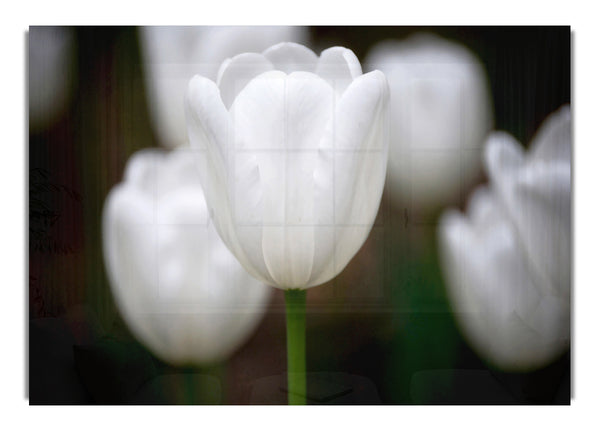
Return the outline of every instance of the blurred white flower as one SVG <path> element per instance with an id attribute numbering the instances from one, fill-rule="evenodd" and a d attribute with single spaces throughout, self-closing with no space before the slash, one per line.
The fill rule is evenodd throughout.
<path id="1" fill-rule="evenodd" d="M 498 132 L 491 135 L 485 147 L 485 160 L 492 187 L 483 186 L 476 190 L 470 200 L 466 218 L 453 209 L 442 216 L 439 229 L 441 260 L 448 284 L 450 298 L 464 333 L 477 352 L 498 367 L 509 370 L 529 370 L 546 364 L 568 348 L 570 341 L 571 210 L 571 124 L 570 109 L 568 105 L 550 116 L 541 127 L 527 152 L 508 134 Z"/>
<path id="2" fill-rule="evenodd" d="M 205 363 L 223 359 L 232 353 L 253 331 L 262 316 L 271 290 L 248 275 L 220 239 L 210 222 L 197 170 L 197 162 L 192 151 L 180 149 L 169 154 L 150 150 L 138 152 L 131 157 L 127 165 L 124 182 L 116 186 L 107 197 L 103 217 L 104 255 L 113 294 L 121 314 L 135 336 L 159 357 L 174 364 Z"/>
<path id="3" fill-rule="evenodd" d="M 29 85 L 28 89 L 29 101 L 29 124 L 34 131 L 49 126 L 57 120 L 66 107 L 71 95 L 71 87 L 74 74 L 73 65 L 75 57 L 75 47 L 73 30 L 67 27 L 54 27 L 36 26 L 30 28 L 28 44 L 29 50 Z"/>
<path id="4" fill-rule="evenodd" d="M 480 171 L 481 149 L 486 135 L 492 128 L 492 109 L 488 85 L 484 69 L 475 56 L 466 47 L 430 34 L 418 34 L 401 41 L 383 41 L 372 48 L 366 60 L 366 64 L 385 73 L 390 86 L 391 110 L 391 133 L 388 175 L 392 198 L 397 202 L 423 209 L 427 209 L 455 201 L 466 187 L 475 180 Z"/>
<path id="5" fill-rule="evenodd" d="M 365 241 L 377 214 L 384 183 L 388 149 L 387 126 L 389 92 L 385 77 L 379 70 L 363 75 L 360 64 L 352 51 L 341 47 L 326 49 L 319 57 L 308 48 L 295 43 L 281 43 L 259 54 L 245 53 L 223 62 L 216 83 L 198 75 L 190 81 L 186 104 L 189 136 L 192 147 L 206 151 L 207 159 L 202 182 L 216 227 L 224 241 L 242 264 L 252 275 L 266 283 L 281 288 L 306 288 L 329 281 L 343 269 Z"/>
<path id="6" fill-rule="evenodd" d="M 153 123 L 159 136 L 159 140 L 169 147 L 173 147 L 187 144 L 187 138 L 183 105 L 188 82 L 194 75 L 198 74 L 214 80 L 221 63 L 226 59 L 245 52 L 259 52 L 276 43 L 286 41 L 305 43 L 309 37 L 306 27 L 273 27 L 269 26 L 247 27 L 242 26 L 222 27 L 174 27 L 170 27 L 141 27 L 139 32 L 145 71 L 145 76 L 149 107 L 151 112 Z"/>

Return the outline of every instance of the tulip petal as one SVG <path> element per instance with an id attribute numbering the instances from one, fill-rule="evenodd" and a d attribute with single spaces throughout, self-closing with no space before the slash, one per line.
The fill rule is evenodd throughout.
<path id="1" fill-rule="evenodd" d="M 201 183 L 201 176 L 198 168 L 204 157 L 204 151 L 194 149 L 187 147 L 181 147 L 176 151 L 171 151 L 166 158 L 163 154 L 165 168 L 158 170 L 157 174 L 158 182 L 157 187 L 159 196 L 179 187 L 192 186 L 196 186 Z M 172 175 L 171 172 L 177 172 L 179 175 Z"/>
<path id="2" fill-rule="evenodd" d="M 242 176 L 233 172 L 229 173 L 228 167 L 235 159 L 235 155 L 231 148 L 233 144 L 231 139 L 233 126 L 228 112 L 220 99 L 219 91 L 214 82 L 202 77 L 197 76 L 190 81 L 186 103 L 186 111 L 188 119 L 188 133 L 192 147 L 206 152 L 206 161 L 200 170 L 202 184 L 209 209 L 216 216 L 211 216 L 222 239 L 250 274 L 267 284 L 275 283 L 268 275 L 263 258 L 260 238 L 261 234 L 254 229 L 242 228 L 235 220 L 229 199 L 236 191 L 240 193 L 239 185 L 244 185 L 244 193 L 250 194 L 249 199 L 257 201 L 261 192 L 258 181 L 252 181 L 250 177 Z M 251 236 L 252 240 L 242 241 L 242 236 Z"/>
<path id="3" fill-rule="evenodd" d="M 328 124 L 328 128 L 323 138 L 322 147 L 338 150 L 364 151 L 371 150 L 387 150 L 388 141 L 375 139 L 373 135 L 380 130 L 385 119 L 383 114 L 387 111 L 389 103 L 389 92 L 385 75 L 379 71 L 374 71 L 363 75 L 353 81 L 337 103 L 332 121 Z M 329 143 L 324 141 L 333 141 Z"/>
<path id="4" fill-rule="evenodd" d="M 321 147 L 314 177 L 319 179 L 315 195 L 316 202 L 334 202 L 332 225 L 328 233 L 323 232 L 323 237 L 332 241 L 318 241 L 315 256 L 329 256 L 328 260 L 324 258 L 314 259 L 320 266 L 316 266 L 309 284 L 316 285 L 328 280 L 344 268 L 367 238 L 378 210 L 385 178 L 388 145 L 388 112 L 389 94 L 385 77 L 380 71 L 374 71 L 358 78 L 352 82 L 337 103 L 333 119 L 329 122 L 321 142 Z M 314 204 L 323 214 L 317 215 L 315 219 L 326 219 L 331 209 L 328 205 Z"/>
<path id="5" fill-rule="evenodd" d="M 140 315 L 150 308 L 146 296 L 137 294 L 141 286 L 156 292 L 157 269 L 156 238 L 153 228 L 154 216 L 153 203 L 147 200 L 132 187 L 126 187 L 121 185 L 114 188 L 109 194 L 104 205 L 103 216 L 103 246 L 104 258 L 114 297 L 122 315 L 127 316 Z M 152 345 L 159 345 L 160 341 L 144 321 L 139 319 L 131 319 L 128 324 L 134 335 Z"/>
<path id="6" fill-rule="evenodd" d="M 231 249 L 235 250 L 234 237 L 230 229 L 230 222 L 229 209 L 224 199 L 220 195 L 223 189 L 227 190 L 228 178 L 226 168 L 228 157 L 229 136 L 230 122 L 228 113 L 220 98 L 219 91 L 214 82 L 206 78 L 196 76 L 190 81 L 186 101 L 186 114 L 191 148 L 206 152 L 206 166 L 201 166 L 200 173 L 202 183 L 207 199 L 209 211 L 224 215 L 215 219 L 215 226 Z"/>
<path id="7" fill-rule="evenodd" d="M 301 288 L 306 286 L 313 268 L 315 238 L 313 221 L 313 183 L 314 153 L 276 153 L 269 160 L 277 159 L 268 169 L 262 169 L 264 184 L 263 217 L 264 221 L 262 245 L 267 268 L 279 287 L 290 288 Z M 265 167 L 269 162 L 259 164 Z"/>
<path id="8" fill-rule="evenodd" d="M 571 160 L 571 117 L 570 106 L 566 105 L 546 119 L 532 141 L 531 145 L 530 156 L 531 160 L 538 160 L 550 162 L 562 162 L 570 164 Z"/>
<path id="9" fill-rule="evenodd" d="M 525 248 L 534 266 L 548 277 L 548 281 L 555 293 L 562 295 L 565 299 L 570 296 L 571 276 L 571 200 L 570 166 L 565 163 L 551 165 L 543 162 L 534 164 L 519 176 L 514 185 L 514 207 L 512 211 Z"/>
<path id="10" fill-rule="evenodd" d="M 494 132 L 489 135 L 484 154 L 484 161 L 487 172 L 493 180 L 503 172 L 516 172 L 521 168 L 524 161 L 524 153 L 522 148 L 516 139 L 509 134 L 504 132 Z"/>
<path id="11" fill-rule="evenodd" d="M 214 82 L 206 78 L 196 75 L 189 83 L 186 101 L 186 114 L 188 118 L 188 135 L 194 138 L 191 143 L 192 147 L 203 150 L 215 151 L 215 155 L 222 161 L 226 159 L 229 119 L 228 112 L 221 99 L 219 90 Z"/>
<path id="12" fill-rule="evenodd" d="M 362 75 L 362 68 L 355 54 L 349 49 L 341 47 L 333 47 L 323 51 L 318 60 L 315 73 L 328 82 L 335 90 L 338 97 L 342 94 L 352 81 Z"/>
<path id="13" fill-rule="evenodd" d="M 291 42 L 283 42 L 269 48 L 263 52 L 264 57 L 271 61 L 275 68 L 287 74 L 298 71 L 314 72 L 317 64 L 318 58 L 314 52 L 305 46 Z"/>
<path id="14" fill-rule="evenodd" d="M 264 72 L 273 70 L 273 64 L 262 55 L 255 53 L 245 53 L 236 56 L 225 63 L 221 67 L 217 81 L 223 103 L 229 109 L 235 98 L 250 80 Z"/>
<path id="15" fill-rule="evenodd" d="M 279 287 L 304 287 L 312 271 L 314 247 L 313 173 L 319 142 L 331 113 L 334 99 L 331 87 L 316 75 L 304 72 L 295 72 L 287 76 L 278 70 L 260 75 L 248 84 L 237 97 L 231 109 L 231 114 L 235 127 L 236 150 L 238 159 L 244 154 L 251 154 L 256 160 L 261 183 L 263 232 L 262 244 L 265 263 L 271 275 Z"/>
<path id="16" fill-rule="evenodd" d="M 286 76 L 282 71 L 271 71 L 258 76 L 241 91 L 231 108 L 231 117 L 235 127 L 235 149 L 248 150 L 301 150 L 312 149 L 317 150 L 327 122 L 331 115 L 334 97 L 331 87 L 324 80 L 313 74 L 299 71 Z"/>
<path id="17" fill-rule="evenodd" d="M 148 193 L 156 193 L 157 185 L 157 172 L 160 161 L 163 155 L 162 151 L 152 149 L 154 150 L 143 150 L 137 153 L 136 156 L 129 159 L 125 167 L 124 180 L 129 183 Z"/>
<path id="18" fill-rule="evenodd" d="M 531 159 L 525 156 L 519 144 L 507 134 L 493 134 L 489 139 L 485 153 L 488 171 L 497 190 L 518 231 L 532 269 L 538 278 L 539 284 L 555 294 L 567 298 L 570 293 L 570 237 L 570 163 L 562 161 L 544 161 L 545 157 Z"/>
<path id="19" fill-rule="evenodd" d="M 548 295 L 537 284 L 537 278 L 532 276 L 518 239 L 517 234 L 506 213 L 487 188 L 481 188 L 472 196 L 467 219 L 455 211 L 445 212 L 440 221 L 440 248 L 442 265 L 448 279 L 450 297 L 460 324 L 474 348 L 487 359 L 504 368 L 512 370 L 528 369 L 551 360 L 565 348 L 569 341 L 568 303 L 553 295 Z"/>

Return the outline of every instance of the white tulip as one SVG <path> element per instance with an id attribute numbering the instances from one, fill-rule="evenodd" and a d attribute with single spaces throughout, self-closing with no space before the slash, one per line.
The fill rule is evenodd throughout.
<path id="1" fill-rule="evenodd" d="M 181 149 L 170 154 L 149 150 L 135 153 L 128 162 L 123 183 L 116 186 L 107 197 L 103 217 L 104 255 L 113 294 L 122 316 L 136 337 L 162 359 L 175 364 L 203 364 L 226 358 L 250 335 L 262 316 L 271 290 L 248 275 L 222 242 L 210 222 L 193 152 Z"/>
<path id="2" fill-rule="evenodd" d="M 206 152 L 207 159 L 202 182 L 216 227 L 224 241 L 242 264 L 252 275 L 266 283 L 283 289 L 312 287 L 330 280 L 343 269 L 365 241 L 378 210 L 384 183 L 388 149 L 387 126 L 389 92 L 385 77 L 379 70 L 363 75 L 360 64 L 352 51 L 341 47 L 326 49 L 319 57 L 306 47 L 292 43 L 280 43 L 259 54 L 244 53 L 223 63 L 216 83 L 198 75 L 190 81 L 187 98 L 188 133 L 192 147 Z"/>
<path id="3" fill-rule="evenodd" d="M 570 207 L 571 185 L 571 120 L 569 107 L 564 107 L 544 122 L 526 154 L 512 136 L 498 132 L 491 135 L 485 149 L 486 166 L 491 179 L 491 187 L 482 186 L 471 196 L 466 217 L 454 210 L 444 213 L 440 225 L 440 247 L 442 264 L 445 271 L 451 300 L 467 339 L 482 356 L 497 366 L 509 370 L 527 370 L 542 366 L 567 349 L 570 342 L 570 324 L 571 224 Z"/>
<path id="4" fill-rule="evenodd" d="M 306 27 L 248 26 L 214 27 L 201 26 L 193 27 L 174 26 L 176 27 L 142 27 L 139 32 L 145 71 L 145 78 L 150 112 L 161 142 L 170 147 L 187 145 L 187 139 L 184 108 L 184 100 L 189 80 L 197 73 L 211 79 L 216 79 L 218 68 L 225 59 L 246 52 L 259 52 L 278 42 L 287 41 L 303 43 L 309 38 Z"/>
<path id="5" fill-rule="evenodd" d="M 421 209 L 427 209 L 456 200 L 463 189 L 475 180 L 480 171 L 481 147 L 492 125 L 492 110 L 490 93 L 484 69 L 475 56 L 466 47 L 430 34 L 418 34 L 401 41 L 384 41 L 372 48 L 365 63 L 385 73 L 390 86 L 391 108 L 391 138 L 388 168 L 388 178 L 392 198 L 398 202 Z"/>

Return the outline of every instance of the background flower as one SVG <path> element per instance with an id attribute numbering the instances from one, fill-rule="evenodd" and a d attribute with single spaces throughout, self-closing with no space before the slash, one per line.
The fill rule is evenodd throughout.
<path id="1" fill-rule="evenodd" d="M 530 150 L 525 154 L 520 145 L 507 133 L 492 134 L 486 145 L 485 158 L 492 186 L 479 188 L 470 199 L 466 218 L 452 210 L 443 215 L 440 228 L 441 252 L 451 298 L 459 321 L 468 339 L 479 353 L 498 367 L 511 370 L 527 370 L 544 365 L 568 348 L 570 337 L 570 276 L 571 224 L 570 207 L 571 185 L 571 120 L 569 107 L 565 107 L 547 119 L 532 142 Z"/>
<path id="2" fill-rule="evenodd" d="M 264 307 L 269 298 L 270 289 L 249 276 L 227 249 L 210 223 L 193 152 L 180 150 L 167 154 L 157 151 L 149 150 L 136 153 L 128 162 L 124 182 L 113 189 L 107 198 L 104 213 L 104 254 L 114 296 L 121 313 L 133 333 L 157 355 L 167 361 L 178 364 L 211 362 L 225 358 L 249 336 L 263 315 Z"/>
<path id="3" fill-rule="evenodd" d="M 388 175 L 391 197 L 397 202 L 402 202 L 411 208 L 426 209 L 456 201 L 459 194 L 474 182 L 480 170 L 480 149 L 486 136 L 492 125 L 492 104 L 485 71 L 476 56 L 464 46 L 431 34 L 419 33 L 401 41 L 389 40 L 378 43 L 370 50 L 365 62 L 371 69 L 379 69 L 385 73 L 390 87 L 391 125 L 390 152 L 388 162 Z"/>
<path id="4" fill-rule="evenodd" d="M 363 75 L 357 58 L 350 50 L 339 47 L 327 49 L 318 57 L 308 48 L 294 43 L 281 43 L 268 49 L 262 54 L 242 54 L 222 64 L 216 86 L 210 79 L 197 76 L 190 82 L 187 100 L 189 138 L 193 148 L 206 150 L 207 160 L 203 184 L 217 229 L 226 244 L 250 273 L 267 284 L 283 288 L 305 288 L 329 281 L 344 268 L 366 239 L 377 213 L 383 187 L 387 157 L 387 124 L 388 90 L 385 78 L 379 70 Z"/>
<path id="5" fill-rule="evenodd" d="M 196 73 L 211 79 L 216 79 L 218 68 L 225 59 L 244 52 L 259 52 L 280 41 L 307 42 L 308 35 L 305 27 L 278 26 L 264 27 L 235 26 L 221 27 L 208 26 L 178 27 L 168 27 L 140 27 L 139 32 L 145 68 L 145 78 L 149 104 L 155 128 L 162 143 L 169 147 L 187 144 L 185 117 L 183 105 L 188 82 Z"/>
<path id="6" fill-rule="evenodd" d="M 29 126 L 37 131 L 53 124 L 64 112 L 71 98 L 72 90 L 76 73 L 75 66 L 75 41 L 74 32 L 71 28 L 65 27 L 35 26 L 29 30 L 29 52 L 28 61 L 29 83 L 28 91 L 29 101 Z"/>

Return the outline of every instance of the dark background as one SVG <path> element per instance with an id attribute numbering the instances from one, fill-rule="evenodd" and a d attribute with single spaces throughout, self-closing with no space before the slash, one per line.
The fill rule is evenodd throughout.
<path id="1" fill-rule="evenodd" d="M 136 150 L 159 145 L 150 123 L 137 32 L 135 27 L 76 27 L 76 46 L 72 69 L 70 105 L 58 120 L 43 130 L 29 130 L 29 259 L 28 314 L 29 397 L 31 404 L 210 403 L 244 404 L 285 402 L 285 397 L 268 397 L 270 392 L 278 394 L 281 376 L 286 372 L 284 303 L 282 291 L 277 290 L 262 322 L 252 337 L 228 361 L 204 367 L 174 368 L 157 359 L 133 338 L 115 308 L 102 262 L 101 213 L 108 190 L 120 181 L 126 161 Z M 449 307 L 437 259 L 435 222 L 416 222 L 401 204 L 391 204 L 386 188 L 374 230 L 360 252 L 334 281 L 308 290 L 307 329 L 307 371 L 337 376 L 339 385 L 326 389 L 334 398 L 321 402 L 371 404 L 538 404 L 570 403 L 570 351 L 545 368 L 529 373 L 506 373 L 489 366 L 471 350 L 458 331 Z M 417 31 L 429 31 L 464 44 L 480 58 L 488 75 L 493 97 L 495 129 L 508 131 L 526 146 L 545 117 L 571 100 L 571 35 L 569 27 L 315 27 L 310 29 L 313 50 L 341 44 L 353 50 L 362 62 L 372 44 L 387 38 L 401 39 Z M 351 391 L 351 397 L 334 397 Z"/>

